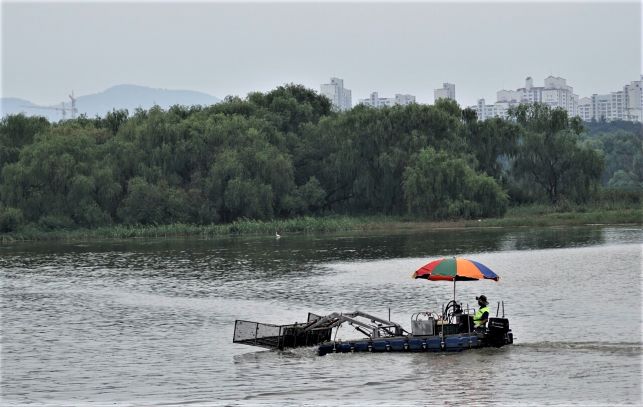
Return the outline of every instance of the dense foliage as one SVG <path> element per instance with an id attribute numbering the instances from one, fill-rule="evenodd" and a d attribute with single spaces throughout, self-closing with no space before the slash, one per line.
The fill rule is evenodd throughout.
<path id="1" fill-rule="evenodd" d="M 605 157 L 605 167 L 601 179 L 602 183 L 610 188 L 629 190 L 638 190 L 643 189 L 643 135 L 628 132 L 621 130 L 608 133 L 598 133 L 593 135 L 585 136 L 585 143 L 592 148 L 597 149 L 603 152 Z"/>
<path id="2" fill-rule="evenodd" d="M 620 130 L 625 132 L 642 136 L 643 134 L 643 123 L 620 120 L 609 121 L 601 120 L 598 121 L 595 120 L 583 123 L 584 130 L 587 135 L 592 136 L 601 133 L 613 133 Z"/>
<path id="3" fill-rule="evenodd" d="M 579 143 L 582 130 L 581 120 L 577 117 L 569 119 L 566 112 L 561 109 L 550 110 L 546 105 L 541 104 L 521 105 L 510 110 L 510 114 L 525 131 L 517 149 L 516 157 L 513 163 L 513 175 L 522 181 L 523 185 L 535 185 L 544 192 L 551 203 L 556 205 L 562 197 L 579 202 L 589 200 L 603 169 L 603 159 L 599 152 Z"/>
<path id="4" fill-rule="evenodd" d="M 595 190 L 603 170 L 603 158 L 595 149 L 603 149 L 608 168 L 624 154 L 619 143 L 641 143 L 627 136 L 599 137 L 583 144 L 578 138 L 582 128 L 564 112 L 537 105 L 516 109 L 513 120 L 477 120 L 472 110 L 462 110 L 455 102 L 442 100 L 434 104 L 376 109 L 360 106 L 343 113 L 332 112 L 329 100 L 302 86 L 287 85 L 266 93 L 251 93 L 244 99 L 230 96 L 221 103 L 206 107 L 173 107 L 167 110 L 114 111 L 101 118 L 80 118 L 52 124 L 41 118 L 18 115 L 5 117 L 0 124 L 0 232 L 9 232 L 29 224 L 45 230 L 125 224 L 153 225 L 175 223 L 208 224 L 230 222 L 240 218 L 265 219 L 336 213 L 355 215 L 369 214 L 408 215 L 431 219 L 476 218 L 502 215 L 511 202 L 571 200 L 582 203 Z M 620 186 L 620 178 L 640 176 L 640 154 L 618 169 L 628 172 L 625 176 L 616 174 L 605 182 Z"/>

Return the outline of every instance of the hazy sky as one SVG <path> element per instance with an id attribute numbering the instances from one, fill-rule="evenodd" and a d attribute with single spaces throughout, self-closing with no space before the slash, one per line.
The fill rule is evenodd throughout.
<path id="1" fill-rule="evenodd" d="M 252 90 L 264 91 L 288 82 L 301 83 L 316 90 L 332 76 L 342 77 L 353 95 L 353 104 L 376 89 L 383 97 L 405 92 L 416 95 L 419 102 L 433 103 L 433 90 L 445 82 L 455 83 L 458 102 L 467 106 L 482 97 L 493 103 L 496 90 L 522 87 L 525 76 L 532 76 L 538 86 L 547 75 L 563 76 L 581 97 L 621 89 L 626 82 L 639 79 L 641 72 L 641 5 L 635 1 L 627 3 L 407 3 L 190 3 L 2 3 L 2 96 L 21 97 L 43 105 L 62 101 L 72 89 L 79 95 L 98 92 L 113 85 L 127 83 L 163 88 L 199 90 L 220 97 L 232 94 L 244 96 Z"/>

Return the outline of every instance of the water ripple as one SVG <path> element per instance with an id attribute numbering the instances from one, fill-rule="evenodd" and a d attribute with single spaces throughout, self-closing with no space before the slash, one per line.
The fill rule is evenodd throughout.
<path id="1" fill-rule="evenodd" d="M 157 240 L 126 242 L 20 244 L 0 246 L 1 374 L 2 405 L 168 405 L 181 404 L 204 405 L 426 405 L 601 405 L 641 404 L 641 228 L 554 228 L 539 230 L 477 230 L 317 237 L 313 236 L 203 240 Z M 516 346 L 451 354 L 333 354 L 318 358 L 314 347 L 286 351 L 267 351 L 231 343 L 235 318 L 285 324 L 305 320 L 309 311 L 320 314 L 360 309 L 396 320 L 409 330 L 411 313 L 421 310 L 438 310 L 453 294 L 453 284 L 412 280 L 409 274 L 432 258 L 455 255 L 474 257 L 493 268 L 501 277 L 500 282 L 464 282 L 457 285 L 457 298 L 472 307 L 475 296 L 484 292 L 493 303 L 503 299 L 516 337 Z M 342 327 L 336 337 L 349 338 L 355 331 Z"/>

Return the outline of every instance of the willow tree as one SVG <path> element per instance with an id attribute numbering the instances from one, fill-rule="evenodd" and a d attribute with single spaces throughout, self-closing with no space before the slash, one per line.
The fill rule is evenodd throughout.
<path id="1" fill-rule="evenodd" d="M 540 189 L 550 203 L 557 204 L 563 197 L 579 202 L 588 201 L 592 191 L 597 185 L 603 169 L 603 160 L 600 153 L 580 143 L 579 136 L 583 129 L 580 119 L 576 117 L 570 119 L 566 111 L 561 108 L 552 109 L 545 104 L 533 104 L 531 105 L 522 105 L 510 110 L 510 115 L 523 127 L 523 134 L 519 143 L 512 171 L 516 177 L 526 184 L 532 183 Z"/>
<path id="2" fill-rule="evenodd" d="M 429 147 L 420 152 L 412 165 L 408 166 L 404 173 L 403 181 L 404 195 L 409 213 L 430 217 L 436 219 L 486 217 L 503 215 L 507 208 L 508 200 L 506 194 L 493 178 L 487 175 L 476 173 L 468 164 L 464 158 L 454 156 L 444 151 L 438 151 Z"/>

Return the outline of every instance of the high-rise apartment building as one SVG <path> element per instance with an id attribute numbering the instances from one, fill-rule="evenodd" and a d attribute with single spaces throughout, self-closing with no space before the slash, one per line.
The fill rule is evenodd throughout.
<path id="1" fill-rule="evenodd" d="M 611 92 L 608 94 L 594 94 L 590 97 L 580 99 L 579 101 L 577 114 L 583 121 L 602 120 L 610 121 L 615 120 L 622 120 L 643 122 L 643 96 L 641 88 L 642 80 L 634 81 L 624 86 L 622 90 Z"/>
<path id="2" fill-rule="evenodd" d="M 591 97 L 592 119 L 599 120 L 609 120 L 612 116 L 611 102 L 611 98 L 609 94 L 593 94 Z"/>
<path id="3" fill-rule="evenodd" d="M 383 98 L 379 97 L 378 92 L 372 92 L 369 98 L 365 99 L 360 99 L 358 103 L 368 106 L 377 108 L 382 107 L 390 107 L 396 105 L 408 105 L 416 102 L 415 96 L 408 94 L 396 94 L 394 98 Z"/>
<path id="4" fill-rule="evenodd" d="M 472 109 L 476 110 L 479 119 L 483 120 L 490 117 L 506 117 L 508 109 L 519 104 L 539 103 L 543 103 L 554 108 L 560 107 L 566 110 L 570 116 L 575 116 L 578 103 L 578 96 L 573 93 L 573 88 L 567 85 L 564 78 L 550 76 L 544 79 L 544 86 L 538 87 L 533 85 L 533 78 L 527 77 L 525 81 L 525 86 L 514 91 L 510 90 L 501 90 L 497 92 L 497 102 L 493 105 L 486 105 L 483 98 Z"/>
<path id="5" fill-rule="evenodd" d="M 395 94 L 395 104 L 405 106 L 416 102 L 416 98 L 414 95 L 406 94 Z"/>
<path id="6" fill-rule="evenodd" d="M 588 97 L 584 97 L 579 99 L 577 110 L 577 115 L 584 121 L 591 121 L 593 117 L 593 105 L 592 98 Z"/>
<path id="7" fill-rule="evenodd" d="M 591 101 L 592 115 L 590 120 L 605 120 L 609 121 L 616 120 L 623 120 L 625 115 L 624 91 L 618 91 L 607 94 L 593 94 L 591 97 Z"/>
<path id="8" fill-rule="evenodd" d="M 624 120 L 643 122 L 643 95 L 642 88 L 643 76 L 641 76 L 641 80 L 637 81 L 633 81 L 629 84 L 624 86 L 624 106 L 625 104 Z"/>
<path id="9" fill-rule="evenodd" d="M 434 92 L 434 100 L 436 101 L 441 98 L 447 99 L 456 100 L 455 89 L 455 84 L 447 83 L 443 83 L 443 84 L 442 88 L 435 89 Z"/>
<path id="10" fill-rule="evenodd" d="M 352 101 L 351 90 L 344 88 L 343 79 L 332 77 L 329 84 L 321 84 L 321 94 L 327 97 L 331 100 L 334 109 L 341 111 L 352 109 Z"/>
<path id="11" fill-rule="evenodd" d="M 490 118 L 495 117 L 506 119 L 508 118 L 508 111 L 511 106 L 517 105 L 517 103 L 505 102 L 497 102 L 488 106 L 485 102 L 485 99 L 479 99 L 477 105 L 470 107 L 476 111 L 478 119 L 483 120 Z"/>

